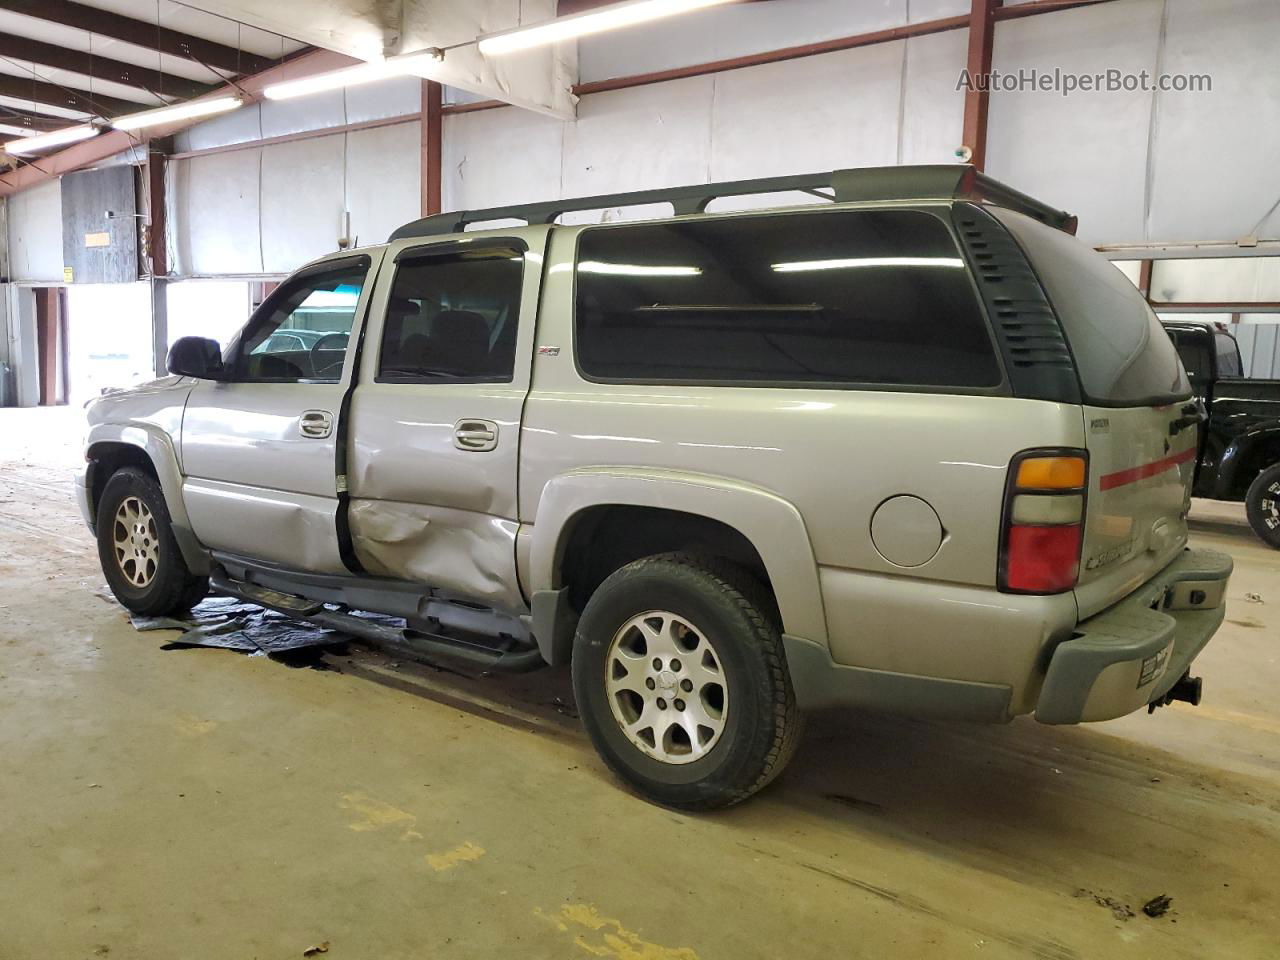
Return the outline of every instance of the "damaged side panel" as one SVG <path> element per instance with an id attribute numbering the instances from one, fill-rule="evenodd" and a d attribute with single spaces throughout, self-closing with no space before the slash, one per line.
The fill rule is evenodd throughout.
<path id="1" fill-rule="evenodd" d="M 349 503 L 348 518 L 355 554 L 368 573 L 420 583 L 510 612 L 523 612 L 527 607 L 517 587 L 514 544 L 518 525 L 514 520 L 449 507 L 355 498 Z"/>

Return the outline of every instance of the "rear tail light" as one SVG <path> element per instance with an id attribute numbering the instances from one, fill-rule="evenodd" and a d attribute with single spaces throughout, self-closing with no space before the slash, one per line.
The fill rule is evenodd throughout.
<path id="1" fill-rule="evenodd" d="M 1010 466 L 1001 532 L 998 580 L 999 590 L 1012 593 L 1055 594 L 1073 589 L 1078 579 L 1084 520 L 1088 462 L 1085 450 L 1026 450 L 1015 457 Z"/>

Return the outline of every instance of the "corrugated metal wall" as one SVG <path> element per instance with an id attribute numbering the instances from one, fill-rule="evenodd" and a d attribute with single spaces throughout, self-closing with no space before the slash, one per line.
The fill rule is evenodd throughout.
<path id="1" fill-rule="evenodd" d="M 1241 323 L 1232 328 L 1240 347 L 1244 372 L 1250 378 L 1280 379 L 1280 324 L 1273 322 L 1259 322 L 1257 323 Z"/>

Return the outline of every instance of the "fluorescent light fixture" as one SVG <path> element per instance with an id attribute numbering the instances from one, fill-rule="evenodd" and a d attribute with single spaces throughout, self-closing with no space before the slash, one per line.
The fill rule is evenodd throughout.
<path id="1" fill-rule="evenodd" d="M 702 271 L 699 267 L 678 265 L 646 265 L 604 262 L 587 260 L 578 263 L 578 271 L 588 273 L 619 276 L 660 276 L 671 277 L 700 275 Z"/>
<path id="2" fill-rule="evenodd" d="M 502 55 L 605 31 L 623 28 L 658 19 L 723 4 L 734 0 L 633 0 L 633 2 L 617 3 L 580 14 L 557 18 L 480 37 L 477 42 L 480 53 L 486 56 Z"/>
<path id="3" fill-rule="evenodd" d="M 21 139 L 10 141 L 4 144 L 4 150 L 11 154 L 22 154 L 35 153 L 47 149 L 77 142 L 96 136 L 101 130 L 95 125 L 84 124 L 26 137 Z"/>
<path id="4" fill-rule="evenodd" d="M 28 127 L 6 124 L 0 124 L 0 134 L 10 136 L 21 137 L 25 138 L 38 132 Z"/>
<path id="5" fill-rule="evenodd" d="M 960 268 L 965 265 L 960 258 L 924 257 L 896 257 L 872 258 L 857 258 L 788 262 L 772 264 L 772 269 L 777 272 L 803 272 L 821 270 L 873 267 L 903 266 L 908 267 L 941 267 Z"/>
<path id="6" fill-rule="evenodd" d="M 434 47 L 423 50 L 301 78 L 267 86 L 262 93 L 267 99 L 278 100 L 308 95 L 314 93 L 368 83 L 395 76 L 415 73 L 443 60 L 444 52 Z"/>
<path id="7" fill-rule="evenodd" d="M 120 130 L 132 130 L 230 111 L 238 108 L 244 104 L 243 98 L 236 96 L 222 97 L 190 101 L 118 117 L 111 120 L 111 126 Z"/>

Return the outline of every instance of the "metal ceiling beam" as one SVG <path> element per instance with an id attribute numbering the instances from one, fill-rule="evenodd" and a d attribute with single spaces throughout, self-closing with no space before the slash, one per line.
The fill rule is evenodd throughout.
<path id="1" fill-rule="evenodd" d="M 0 174 L 0 196 L 6 196 L 51 180 L 63 174 L 89 166 L 139 144 L 170 135 L 194 125 L 201 120 L 189 119 L 133 132 L 113 130 L 55 152 L 32 158 L 38 166 L 29 164 L 18 169 Z M 210 95 L 220 96 L 239 92 L 251 101 L 257 100 L 266 86 L 353 65 L 357 62 L 349 57 L 323 50 L 316 50 L 298 55 L 260 74 L 240 79 L 235 87 L 223 86 Z"/>
<path id="2" fill-rule="evenodd" d="M 2 74 L 0 78 L 0 96 L 54 106 L 96 115 L 117 116 L 154 108 L 157 104 L 145 104 L 88 92 L 42 81 Z M 76 122 L 68 119 L 67 124 Z"/>
<path id="3" fill-rule="evenodd" d="M 33 133 L 55 130 L 74 124 L 76 121 L 65 118 L 41 114 L 33 111 L 17 109 L 4 104 L 0 104 L 0 123 L 15 126 L 23 126 L 31 129 Z"/>
<path id="4" fill-rule="evenodd" d="M 146 48 L 187 59 L 234 74 L 262 72 L 273 64 L 272 60 L 219 43 L 69 0 L 0 0 L 0 9 L 88 31 Z"/>
<path id="5" fill-rule="evenodd" d="M 91 77 L 182 99 L 187 99 L 208 92 L 212 86 L 156 70 L 12 34 L 0 33 L 0 56 L 34 63 L 40 66 L 62 69 Z"/>

